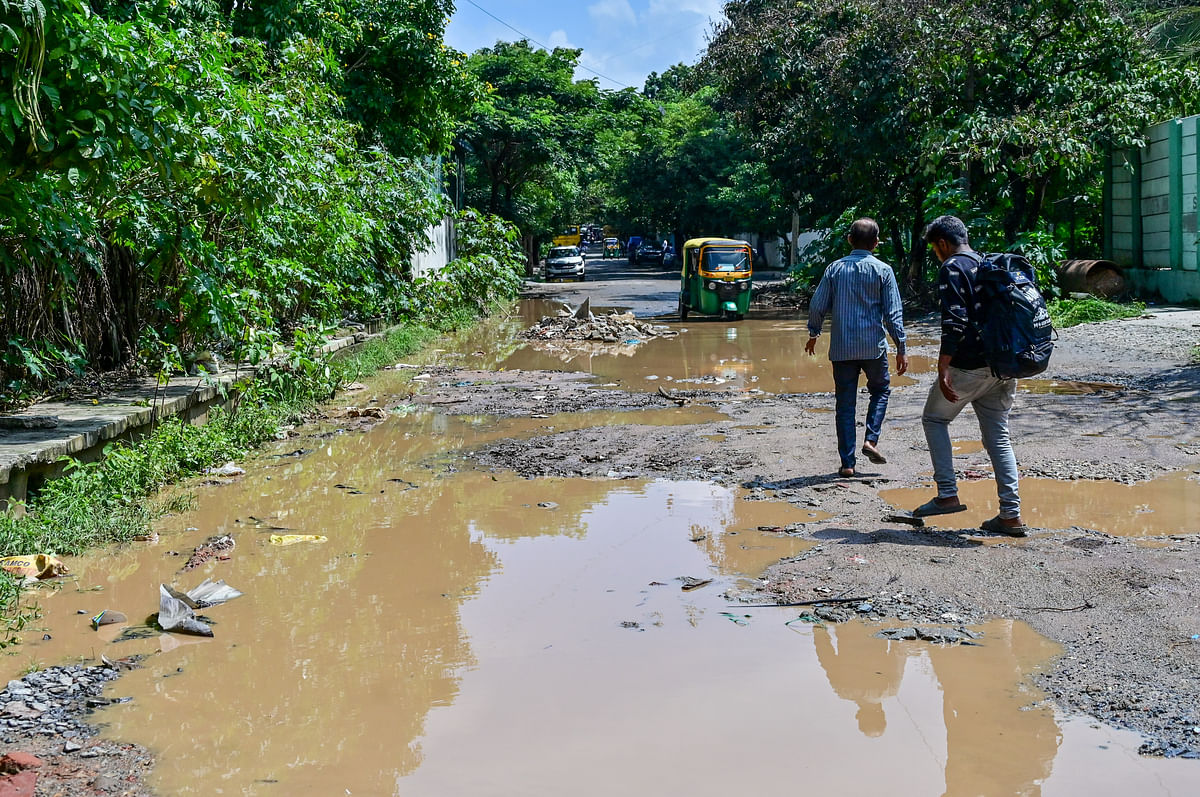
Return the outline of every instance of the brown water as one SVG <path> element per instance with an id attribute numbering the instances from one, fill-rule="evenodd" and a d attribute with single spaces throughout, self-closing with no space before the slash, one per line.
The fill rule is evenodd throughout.
<path id="1" fill-rule="evenodd" d="M 584 413 L 536 419 L 395 415 L 366 432 L 286 441 L 261 453 L 234 484 L 199 488 L 196 509 L 163 522 L 161 540 L 72 560 L 73 577 L 38 593 L 46 618 L 7 663 L 9 678 L 30 664 L 147 652 L 146 665 L 112 685 L 107 694 L 135 699 L 100 711 L 107 737 L 144 743 L 159 756 L 153 783 L 163 797 L 191 795 L 521 795 L 542 796 L 667 792 L 724 797 L 753 789 L 835 795 L 1187 794 L 1200 788 L 1196 762 L 1141 760 L 1135 735 L 1056 716 L 1028 681 L 1058 650 L 1021 624 L 991 622 L 979 646 L 952 648 L 877 640 L 872 626 L 815 627 L 795 622 L 797 610 L 732 608 L 724 596 L 779 559 L 803 553 L 812 543 L 774 529 L 829 516 L 705 482 L 520 478 L 465 469 L 457 452 L 495 439 L 626 423 L 696 424 L 729 419 L 702 407 L 627 413 Z M 124 611 L 135 624 L 155 611 L 160 581 L 188 589 L 208 576 L 226 579 L 246 596 L 203 612 L 215 624 L 213 640 L 167 634 L 118 643 L 119 625 L 92 631 L 87 618 L 104 608 Z M 222 532 L 238 539 L 232 558 L 181 575 L 179 568 L 195 543 Z M 283 530 L 328 536 L 325 544 L 273 547 L 268 537 Z M 384 376 L 350 403 L 388 392 Z M 459 351 L 482 351 L 488 340 L 468 337 Z M 714 580 L 685 592 L 679 576 Z M 746 373 L 765 377 L 766 365 L 755 359 Z"/>
<path id="2" fill-rule="evenodd" d="M 1154 795 L 1198 781 L 1194 765 L 1137 760 L 1133 735 L 1057 719 L 1026 682 L 1057 650 L 1019 623 L 991 622 L 979 647 L 943 648 L 873 639 L 873 627 L 788 625 L 793 609 L 731 609 L 721 595 L 738 578 L 807 546 L 799 539 L 753 529 L 799 520 L 799 509 L 767 501 L 750 501 L 712 483 L 527 480 L 472 472 L 445 475 L 415 490 L 349 495 L 328 486 L 331 479 L 375 488 L 382 462 L 369 447 L 368 439 L 340 439 L 321 457 L 287 469 L 254 468 L 239 484 L 202 490 L 198 509 L 169 523 L 162 543 L 72 561 L 81 588 L 42 597 L 53 641 L 28 643 L 23 652 L 45 662 L 68 652 L 116 655 L 163 650 L 109 689 L 135 700 L 100 712 L 109 736 L 147 744 L 160 757 L 153 783 L 162 795 L 376 795 L 607 794 L 669 790 L 708 795 L 741 794 L 748 779 L 769 790 L 793 786 L 801 774 L 809 793 L 931 795 L 1085 793 L 1094 783 L 1123 783 Z M 159 579 L 189 587 L 211 573 L 245 590 L 246 597 L 204 612 L 215 621 L 212 641 L 172 636 L 115 644 L 113 626 L 94 633 L 76 611 L 118 608 L 137 618 L 152 611 Z M 240 540 L 232 560 L 182 576 L 164 551 L 220 531 Z M 271 547 L 251 516 L 330 537 L 325 545 Z M 686 593 L 674 578 L 683 575 L 716 579 L 714 584 Z"/>
<path id="3" fill-rule="evenodd" d="M 800 774 L 811 793 L 948 794 L 1088 793 L 1089 784 L 1124 782 L 1152 795 L 1200 782 L 1192 762 L 1139 761 L 1134 735 L 1059 720 L 1026 680 L 1055 654 L 1054 648 L 1021 625 L 990 623 L 982 646 L 947 649 L 873 639 L 871 627 L 811 628 L 786 609 L 736 609 L 722 599 L 725 589 L 811 543 L 757 528 L 805 521 L 809 513 L 788 504 L 745 500 L 740 492 L 703 482 L 521 479 L 508 475 L 412 466 L 412 456 L 445 447 L 416 445 L 431 421 L 418 417 L 391 419 L 365 434 L 340 436 L 300 459 L 261 457 L 236 484 L 201 489 L 197 509 L 164 523 L 162 541 L 70 561 L 78 580 L 40 596 L 52 641 L 27 641 L 11 668 L 81 656 L 151 653 L 144 669 L 130 673 L 108 691 L 135 700 L 100 712 L 110 737 L 145 743 L 160 757 L 153 783 L 162 795 L 554 795 L 673 790 L 710 795 L 741 793 L 748 778 L 768 789 L 788 788 Z M 91 631 L 86 617 L 108 607 L 140 619 L 154 611 L 159 580 L 188 588 L 210 574 L 243 589 L 246 597 L 203 612 L 215 622 L 212 641 L 171 635 L 114 643 L 119 627 Z M 214 533 L 232 533 L 239 542 L 231 560 L 179 575 L 182 558 L 168 555 Z M 330 537 L 324 545 L 271 546 L 271 525 Z M 712 578 L 714 583 L 685 593 L 676 576 Z"/>
<path id="4" fill-rule="evenodd" d="M 506 346 L 497 351 L 482 345 L 478 354 L 465 360 L 467 365 L 527 370 L 570 370 L 591 373 L 601 382 L 636 391 L 656 391 L 660 387 L 675 389 L 759 390 L 769 393 L 831 392 L 833 388 L 828 352 L 829 335 L 820 337 L 815 357 L 804 353 L 807 333 L 804 319 L 751 318 L 738 322 L 704 321 L 669 324 L 682 332 L 676 337 L 651 339 L 638 345 L 527 344 L 518 347 Z M 911 357 L 910 369 L 915 372 L 934 369 L 936 364 L 927 357 Z M 891 375 L 895 386 L 916 384 L 911 377 Z"/>
<path id="5" fill-rule="evenodd" d="M 1200 533 L 1200 484 L 1189 470 L 1130 485 L 1106 481 L 1063 481 L 1033 478 L 1021 479 L 1022 516 L 1027 524 L 1039 528 L 1060 529 L 1078 526 L 1121 536 L 1150 536 Z M 975 526 L 998 513 L 996 486 L 991 478 L 975 481 L 959 481 L 959 498 L 968 505 L 968 511 L 927 520 L 930 524 L 949 528 L 964 528 Z M 937 491 L 932 484 L 926 487 L 886 490 L 879 492 L 882 499 L 900 509 L 911 509 L 929 499 Z"/>
<path id="6" fill-rule="evenodd" d="M 1074 395 L 1089 395 L 1097 393 L 1123 391 L 1125 387 L 1118 384 L 1085 381 L 1042 379 L 1023 379 L 1018 381 L 1018 390 L 1033 394 Z"/>

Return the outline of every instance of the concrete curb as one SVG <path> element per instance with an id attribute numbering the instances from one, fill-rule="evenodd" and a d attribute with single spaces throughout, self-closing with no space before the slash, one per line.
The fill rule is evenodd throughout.
<path id="1" fill-rule="evenodd" d="M 97 401 L 44 402 L 2 418 L 7 427 L 0 428 L 0 511 L 6 510 L 10 500 L 25 501 L 30 490 L 36 490 L 47 480 L 61 476 L 65 457 L 92 462 L 102 457 L 104 446 L 115 440 L 132 438 L 148 432 L 152 424 L 173 417 L 182 417 L 190 423 L 204 424 L 213 405 L 229 406 L 236 397 L 235 379 L 253 378 L 257 368 L 243 364 L 237 369 L 210 376 L 173 378 L 165 386 L 157 385 L 154 379 L 145 379 L 113 396 Z M 383 337 L 401 327 L 397 325 L 375 332 L 360 332 L 330 340 L 317 350 L 321 354 L 332 355 L 346 351 L 369 340 Z"/>

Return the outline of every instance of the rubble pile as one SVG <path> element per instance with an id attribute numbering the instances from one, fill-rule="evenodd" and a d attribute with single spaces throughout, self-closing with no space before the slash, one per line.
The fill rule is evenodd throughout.
<path id="1" fill-rule="evenodd" d="M 568 340 L 573 341 L 589 341 L 635 345 L 651 338 L 676 336 L 679 332 L 666 326 L 652 324 L 637 320 L 632 313 L 613 313 L 597 316 L 591 312 L 586 301 L 580 308 L 574 311 L 565 308 L 556 316 L 547 316 L 522 334 L 526 338 L 536 341 Z"/>
<path id="2" fill-rule="evenodd" d="M 92 667 L 72 665 L 50 668 L 29 674 L 19 680 L 10 681 L 5 689 L 0 690 L 0 729 L 6 743 L 14 742 L 10 735 L 15 731 L 61 737 L 78 749 L 79 742 L 95 732 L 83 719 L 84 711 L 123 700 L 113 700 L 101 696 L 106 684 L 120 675 L 118 667 L 109 665 Z"/>

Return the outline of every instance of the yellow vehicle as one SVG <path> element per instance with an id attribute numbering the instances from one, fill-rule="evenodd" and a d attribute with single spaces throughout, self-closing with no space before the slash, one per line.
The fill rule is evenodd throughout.
<path id="1" fill-rule="evenodd" d="M 741 320 L 748 311 L 751 297 L 752 271 L 752 247 L 745 241 L 721 238 L 697 238 L 686 241 L 683 248 L 679 309 L 680 320 L 686 320 L 689 311 L 710 315 L 718 315 L 731 320 Z"/>
<path id="2" fill-rule="evenodd" d="M 580 247 L 582 236 L 579 224 L 567 227 L 563 233 L 553 238 L 553 245 L 556 247 L 562 247 L 569 246 Z"/>

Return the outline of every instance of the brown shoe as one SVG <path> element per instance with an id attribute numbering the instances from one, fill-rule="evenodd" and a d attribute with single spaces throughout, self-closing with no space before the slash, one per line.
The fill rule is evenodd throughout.
<path id="1" fill-rule="evenodd" d="M 1019 522 L 1015 524 L 1008 523 L 1003 519 L 998 516 L 982 522 L 980 528 L 985 531 L 1015 537 L 1027 537 L 1030 530 L 1029 527 Z"/>
<path id="2" fill-rule="evenodd" d="M 869 444 L 865 444 L 861 450 L 870 462 L 874 464 L 886 464 L 888 459 L 873 445 Z"/>

